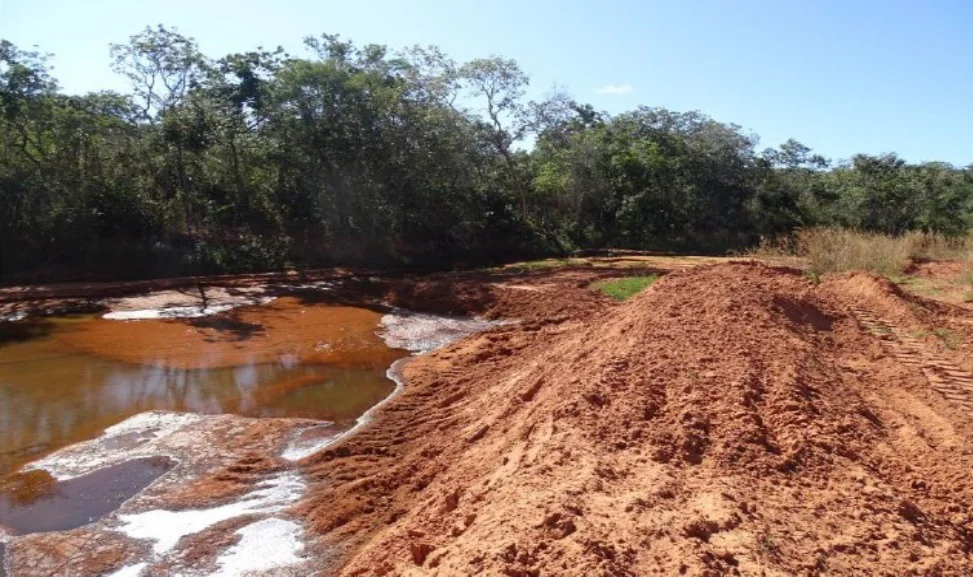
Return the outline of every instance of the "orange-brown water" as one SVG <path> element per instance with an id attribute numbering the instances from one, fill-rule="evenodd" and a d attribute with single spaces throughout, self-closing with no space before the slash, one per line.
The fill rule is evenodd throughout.
<path id="1" fill-rule="evenodd" d="M 350 427 L 358 416 L 390 393 L 395 386 L 384 374 L 391 363 L 406 353 L 388 347 L 376 334 L 382 313 L 362 308 L 306 304 L 289 296 L 260 307 L 238 309 L 213 317 L 173 320 L 110 321 L 94 317 L 38 318 L 0 325 L 0 479 L 30 461 L 58 448 L 97 436 L 104 429 L 142 411 L 157 409 L 206 413 L 231 413 L 249 416 L 300 417 L 334 421 L 338 427 Z"/>

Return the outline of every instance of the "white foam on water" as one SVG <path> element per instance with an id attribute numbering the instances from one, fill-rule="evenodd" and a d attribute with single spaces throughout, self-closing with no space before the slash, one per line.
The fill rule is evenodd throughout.
<path id="1" fill-rule="evenodd" d="M 380 322 L 381 330 L 377 333 L 390 347 L 408 350 L 415 355 L 424 354 L 447 345 L 469 335 L 503 324 L 503 321 L 493 321 L 471 318 L 445 316 L 398 310 L 383 316 Z M 400 375 L 400 368 L 410 357 L 396 360 L 386 371 L 386 376 L 397 385 L 388 396 L 371 407 L 357 419 L 353 427 L 333 437 L 321 440 L 316 447 L 306 447 L 306 453 L 301 458 L 311 455 L 353 434 L 372 421 L 374 412 L 401 393 L 406 385 Z"/>
<path id="2" fill-rule="evenodd" d="M 300 537 L 302 530 L 301 526 L 291 521 L 274 518 L 268 518 L 243 527 L 235 533 L 241 537 L 238 543 L 226 550 L 217 560 L 218 569 L 206 577 L 233 577 L 295 565 L 303 561 L 299 554 L 304 547 Z"/>
<path id="3" fill-rule="evenodd" d="M 114 311 L 104 314 L 103 318 L 111 320 L 141 320 L 187 318 L 195 318 L 218 314 L 242 306 L 263 305 L 272 301 L 277 297 L 263 297 L 251 302 L 216 304 L 204 307 L 194 306 L 184 306 L 166 307 L 158 309 L 145 309 L 130 311 Z"/>
<path id="4" fill-rule="evenodd" d="M 139 577 L 142 571 L 148 564 L 144 562 L 126 566 L 125 566 L 112 573 L 105 576 L 106 577 Z"/>
<path id="5" fill-rule="evenodd" d="M 69 446 L 25 466 L 25 470 L 45 470 L 58 480 L 62 481 L 83 475 L 112 464 L 137 458 L 166 455 L 166 452 L 158 448 L 159 441 L 203 420 L 206 416 L 197 414 L 151 411 L 136 415 L 106 429 L 103 434 L 96 438 Z M 124 435 L 145 435 L 142 439 L 125 448 L 119 448 L 118 441 Z"/>
<path id="6" fill-rule="evenodd" d="M 285 283 L 277 286 L 282 289 L 291 290 L 331 290 L 339 286 L 342 283 L 334 281 L 306 281 L 308 282 L 292 283 Z"/>
<path id="7" fill-rule="evenodd" d="M 294 443 L 287 446 L 280 456 L 285 460 L 293 462 L 301 460 L 311 455 L 316 453 L 324 447 L 328 445 L 331 439 L 321 439 L 314 442 L 298 443 Z"/>
<path id="8" fill-rule="evenodd" d="M 117 516 L 114 529 L 133 539 L 153 541 L 151 559 L 119 569 L 108 577 L 139 577 L 145 569 L 169 554 L 183 537 L 198 533 L 227 520 L 246 515 L 269 516 L 237 530 L 241 540 L 221 554 L 210 577 L 224 577 L 278 569 L 302 562 L 302 527 L 295 522 L 271 517 L 296 503 L 306 490 L 306 482 L 295 472 L 283 472 L 263 482 L 255 489 L 230 503 L 203 509 L 173 511 L 161 509 Z M 150 411 L 132 417 L 109 428 L 98 438 L 68 447 L 31 464 L 27 468 L 44 469 L 60 480 L 82 475 L 113 463 L 139 457 L 166 454 L 169 447 L 176 447 L 177 452 L 199 444 L 198 434 L 193 433 L 201 420 L 214 417 L 196 414 Z M 466 336 L 502 324 L 485 320 L 396 311 L 383 317 L 379 334 L 389 346 L 420 354 L 439 348 Z M 285 448 L 282 457 L 294 461 L 303 459 L 352 434 L 371 421 L 376 410 L 402 392 L 404 385 L 399 369 L 409 358 L 394 362 L 385 374 L 397 385 L 390 395 L 364 413 L 352 428 L 335 436 L 301 441 L 296 439 Z M 110 313 L 104 317 L 131 320 L 137 318 L 174 318 L 184 312 L 189 316 L 212 314 L 240 305 L 218 305 L 201 310 L 195 307 L 177 307 L 139 317 L 140 312 Z"/>
<path id="9" fill-rule="evenodd" d="M 500 322 L 473 318 L 444 316 L 397 310 L 389 314 L 383 316 L 380 322 L 381 329 L 379 335 L 390 347 L 403 349 L 419 354 L 428 352 L 442 347 L 474 333 L 498 326 Z"/>
<path id="10" fill-rule="evenodd" d="M 16 312 L 14 313 L 0 315 L 0 322 L 14 322 L 22 320 L 28 316 L 26 312 Z"/>
<path id="11" fill-rule="evenodd" d="M 293 462 L 301 460 L 316 453 L 331 443 L 340 433 L 328 436 L 302 440 L 300 434 L 315 427 L 308 428 L 297 431 L 297 435 L 289 441 L 284 449 L 279 456 L 285 460 Z M 328 426 L 329 424 L 321 426 Z"/>
<path id="12" fill-rule="evenodd" d="M 384 315 L 380 321 L 380 329 L 377 333 L 389 347 L 408 350 L 414 355 L 427 353 L 447 345 L 469 335 L 503 324 L 503 321 L 489 321 L 481 319 L 437 315 L 398 310 Z M 299 461 L 324 449 L 351 434 L 372 421 L 373 413 L 380 407 L 401 393 L 405 385 L 399 374 L 400 367 L 408 358 L 395 361 L 386 372 L 386 376 L 396 384 L 395 389 L 385 398 L 370 408 L 357 419 L 353 427 L 336 435 L 304 442 L 291 441 L 280 455 L 287 461 Z"/>
<path id="13" fill-rule="evenodd" d="M 155 541 L 153 548 L 155 555 L 163 555 L 172 549 L 185 536 L 197 533 L 226 520 L 244 515 L 277 513 L 297 501 L 304 492 L 306 485 L 299 475 L 292 472 L 285 472 L 266 481 L 255 490 L 228 504 L 206 509 L 172 511 L 159 509 L 133 514 L 118 516 L 121 523 L 117 530 L 134 539 Z"/>
<path id="14" fill-rule="evenodd" d="M 193 318 L 216 314 L 232 309 L 235 305 L 214 305 L 207 307 L 197 307 L 193 306 L 175 307 L 171 307 L 160 309 L 145 309 L 130 311 L 117 311 L 104 314 L 103 318 L 110 320 L 144 320 L 159 319 L 182 318 Z"/>
<path id="15" fill-rule="evenodd" d="M 158 436 L 162 436 L 191 424 L 194 424 L 205 417 L 192 413 L 178 413 L 158 411 L 148 411 L 133 416 L 121 422 L 106 429 L 102 437 L 116 437 L 124 434 L 150 432 L 154 433 Z"/>

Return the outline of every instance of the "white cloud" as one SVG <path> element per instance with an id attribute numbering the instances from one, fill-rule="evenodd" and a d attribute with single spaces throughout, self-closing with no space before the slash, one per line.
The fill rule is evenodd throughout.
<path id="1" fill-rule="evenodd" d="M 614 84 L 610 84 L 596 89 L 596 94 L 611 95 L 620 95 L 633 93 L 635 90 L 633 86 L 629 84 L 616 85 Z"/>

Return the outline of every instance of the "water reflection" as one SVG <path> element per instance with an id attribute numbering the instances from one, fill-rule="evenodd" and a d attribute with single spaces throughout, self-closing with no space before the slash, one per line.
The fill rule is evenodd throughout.
<path id="1" fill-rule="evenodd" d="M 131 460 L 101 469 L 92 473 L 68 480 L 58 482 L 42 471 L 33 471 L 23 474 L 0 493 L 0 524 L 14 535 L 21 535 L 30 533 L 68 530 L 91 523 L 114 511 L 124 502 L 174 466 L 176 462 L 164 457 Z"/>
<path id="2" fill-rule="evenodd" d="M 38 320 L 49 325 L 37 330 L 14 329 L 36 337 L 21 341 L 0 339 L 0 477 L 57 448 L 96 436 L 104 429 L 132 415 L 153 409 L 260 416 L 312 418 L 333 421 L 339 426 L 350 426 L 360 414 L 389 394 L 395 385 L 384 376 L 388 365 L 404 353 L 390 349 L 375 334 L 380 314 L 347 307 L 303 306 L 292 299 L 279 299 L 273 305 L 242 312 L 234 323 L 261 326 L 244 340 L 220 332 L 220 322 L 154 321 L 121 322 L 96 319 Z"/>

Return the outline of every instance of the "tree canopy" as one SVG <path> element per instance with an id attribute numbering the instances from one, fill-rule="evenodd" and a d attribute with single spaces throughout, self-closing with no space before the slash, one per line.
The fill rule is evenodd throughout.
<path id="1" fill-rule="evenodd" d="M 111 66 L 130 81 L 129 93 L 101 92 L 75 96 L 61 93 L 44 54 L 0 41 L 0 271 L 4 276 L 59 267 L 132 277 L 335 264 L 419 264 L 443 266 L 601 247 L 709 251 L 745 246 L 763 235 L 783 233 L 800 226 L 831 225 L 897 234 L 916 229 L 958 236 L 973 228 L 973 168 L 937 163 L 911 164 L 893 154 L 857 156 L 834 164 L 795 140 L 758 152 L 758 137 L 701 113 L 645 107 L 612 116 L 559 91 L 540 102 L 525 100 L 529 78 L 514 60 L 491 56 L 458 64 L 436 47 L 414 47 L 396 52 L 379 45 L 358 46 L 332 34 L 306 39 L 303 57 L 264 48 L 214 59 L 201 53 L 193 39 L 159 25 L 110 47 Z"/>

